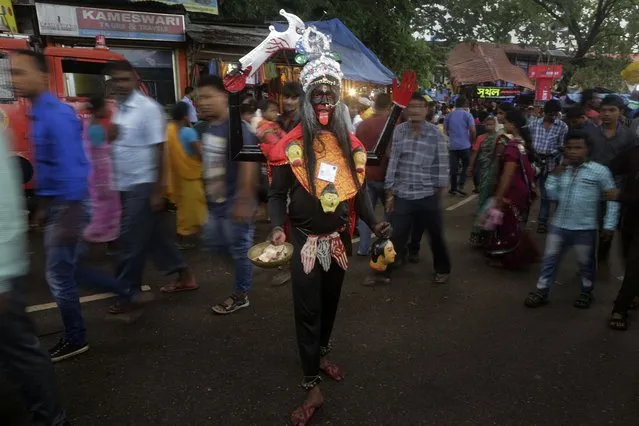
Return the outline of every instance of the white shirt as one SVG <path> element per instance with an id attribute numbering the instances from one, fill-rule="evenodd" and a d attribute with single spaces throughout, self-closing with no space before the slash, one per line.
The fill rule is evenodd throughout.
<path id="1" fill-rule="evenodd" d="M 189 120 L 191 123 L 195 123 L 198 121 L 196 108 L 195 107 L 192 102 L 192 101 L 188 96 L 184 96 L 181 101 L 186 103 L 189 107 Z"/>
<path id="2" fill-rule="evenodd" d="M 120 105 L 113 119 L 113 123 L 118 126 L 118 137 L 113 143 L 113 149 L 112 153 L 114 170 L 113 178 L 114 189 L 120 191 L 130 190 L 132 186 L 144 183 L 152 183 L 157 181 L 157 164 L 156 146 L 166 141 L 166 125 L 162 107 L 154 100 L 141 94 L 136 89 L 127 100 Z"/>

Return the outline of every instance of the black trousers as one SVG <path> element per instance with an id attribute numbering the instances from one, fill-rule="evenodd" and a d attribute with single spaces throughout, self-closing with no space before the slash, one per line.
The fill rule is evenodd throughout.
<path id="1" fill-rule="evenodd" d="M 25 311 L 25 304 L 20 289 L 22 278 L 11 280 L 13 289 L 9 294 L 8 304 L 0 314 L 0 367 L 10 382 L 18 387 L 26 404 L 30 417 L 29 425 L 38 426 L 58 426 L 66 423 L 65 415 L 59 403 L 57 387 L 54 370 L 48 354 L 41 346 L 36 336 L 33 324 Z"/>
<path id="2" fill-rule="evenodd" d="M 393 228 L 392 241 L 398 254 L 397 261 L 402 262 L 409 240 L 412 240 L 410 250 L 414 251 L 416 247 L 416 239 L 427 232 L 433 257 L 433 265 L 435 272 L 445 274 L 450 273 L 451 268 L 450 259 L 443 232 L 443 218 L 439 196 L 435 195 L 421 199 L 415 200 L 407 200 L 395 196 L 394 209 L 390 219 Z"/>
<path id="3" fill-rule="evenodd" d="M 620 290 L 614 303 L 614 312 L 627 313 L 635 297 L 639 295 L 639 236 L 636 232 L 630 233 L 622 231 L 621 235 L 622 239 L 622 245 L 625 263 L 625 270 L 624 279 Z"/>
<path id="4" fill-rule="evenodd" d="M 334 260 L 328 271 L 324 271 L 317 260 L 313 270 L 308 275 L 304 271 L 299 252 L 306 241 L 306 235 L 296 228 L 291 227 L 290 240 L 294 247 L 294 253 L 291 263 L 291 276 L 297 341 L 305 382 L 310 382 L 319 376 L 320 357 L 330 352 L 330 339 L 334 324 L 339 302 L 345 272 Z M 350 239 L 346 234 L 342 234 L 342 240 L 349 254 L 352 249 Z"/>

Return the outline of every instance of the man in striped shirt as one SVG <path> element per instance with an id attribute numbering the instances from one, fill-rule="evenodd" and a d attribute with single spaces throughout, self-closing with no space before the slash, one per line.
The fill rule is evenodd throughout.
<path id="1" fill-rule="evenodd" d="M 397 126 L 394 133 L 390 158 L 385 180 L 386 200 L 387 212 L 392 213 L 391 222 L 394 230 L 392 240 L 398 254 L 398 264 L 402 262 L 411 233 L 411 227 L 415 226 L 420 235 L 425 231 L 429 233 L 435 273 L 435 282 L 439 284 L 447 282 L 450 271 L 450 261 L 447 248 L 444 240 L 441 204 L 441 195 L 449 185 L 449 165 L 448 152 L 444 137 L 435 125 L 426 122 L 427 108 L 425 99 L 416 92 L 405 111 L 408 121 Z"/>

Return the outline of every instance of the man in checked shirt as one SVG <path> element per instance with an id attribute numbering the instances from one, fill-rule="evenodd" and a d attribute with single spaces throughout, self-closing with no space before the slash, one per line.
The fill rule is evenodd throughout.
<path id="1" fill-rule="evenodd" d="M 561 105 L 559 101 L 551 100 L 544 105 L 544 117 L 530 120 L 528 125 L 533 141 L 533 146 L 538 158 L 545 164 L 539 176 L 539 186 L 541 194 L 541 201 L 538 219 L 538 226 L 537 231 L 540 233 L 547 233 L 547 223 L 550 212 L 551 201 L 545 189 L 545 183 L 549 173 L 554 169 L 561 155 L 560 150 L 563 146 L 565 137 L 568 132 L 568 128 L 567 124 L 558 119 L 558 115 L 561 110 Z"/>
<path id="2" fill-rule="evenodd" d="M 408 121 L 397 126 L 394 132 L 390 158 L 385 180 L 386 200 L 386 210 L 390 213 L 393 230 L 392 241 L 398 253 L 396 264 L 403 262 L 412 226 L 425 230 L 429 233 L 435 273 L 434 280 L 436 284 L 442 284 L 448 281 L 451 266 L 448 251 L 444 240 L 441 195 L 449 186 L 449 165 L 448 152 L 444 137 L 436 126 L 426 121 L 426 116 L 428 111 L 425 99 L 417 93 L 414 94 L 405 111 Z"/>
<path id="3" fill-rule="evenodd" d="M 548 235 L 540 273 L 535 291 L 529 294 L 525 301 L 526 307 L 535 308 L 546 304 L 551 287 L 554 283 L 558 267 L 566 250 L 570 247 L 574 248 L 578 262 L 581 279 L 581 292 L 573 306 L 583 309 L 590 307 L 596 269 L 596 248 L 598 233 L 598 209 L 600 201 L 604 200 L 604 194 L 615 189 L 615 183 L 609 168 L 590 160 L 591 143 L 587 133 L 579 131 L 571 131 L 566 138 L 564 157 L 561 163 L 551 173 L 545 183 L 548 195 L 559 202 Z M 608 201 L 604 223 L 603 238 L 610 240 L 617 225 L 619 214 L 618 202 Z"/>

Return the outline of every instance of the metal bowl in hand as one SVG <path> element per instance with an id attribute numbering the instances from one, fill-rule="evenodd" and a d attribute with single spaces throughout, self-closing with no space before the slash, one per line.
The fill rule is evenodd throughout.
<path id="1" fill-rule="evenodd" d="M 247 255 L 249 259 L 255 265 L 261 268 L 269 269 L 276 268 L 283 265 L 287 264 L 291 259 L 293 254 L 293 248 L 292 244 L 285 242 L 283 244 L 286 249 L 286 253 L 283 257 L 276 260 L 271 261 L 267 262 L 260 260 L 259 258 L 264 252 L 272 243 L 267 241 L 265 242 L 259 243 L 250 248 Z"/>

